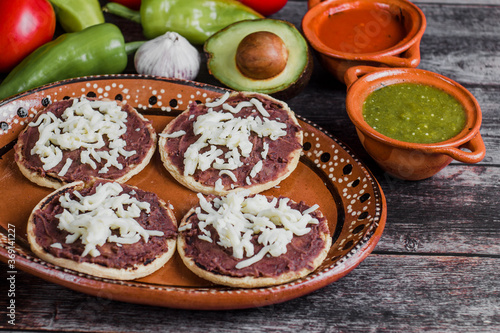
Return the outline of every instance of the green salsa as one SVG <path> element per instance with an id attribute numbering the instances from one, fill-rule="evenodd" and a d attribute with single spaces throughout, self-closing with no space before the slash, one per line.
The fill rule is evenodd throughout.
<path id="1" fill-rule="evenodd" d="M 402 83 L 400 84 L 388 85 L 369 94 L 363 105 L 363 115 L 366 122 L 373 128 L 381 134 L 400 141 L 416 143 L 434 143 L 444 141 L 457 135 L 465 126 L 466 116 L 463 106 L 452 96 L 438 88 L 422 84 Z"/>

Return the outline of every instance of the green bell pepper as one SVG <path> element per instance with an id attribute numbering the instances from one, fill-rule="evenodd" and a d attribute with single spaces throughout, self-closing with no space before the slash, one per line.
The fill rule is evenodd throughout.
<path id="1" fill-rule="evenodd" d="M 211 36 L 216 32 L 235 22 L 251 19 L 263 18 L 263 16 L 252 9 L 237 1 L 233 0 L 142 0 L 140 12 L 134 11 L 122 5 L 111 2 L 105 5 L 103 9 L 108 12 L 130 19 L 141 24 L 143 29 L 143 33 L 146 38 L 151 39 L 164 34 L 168 31 L 176 32 L 183 36 L 193 44 L 201 45 Z"/>
<path id="2" fill-rule="evenodd" d="M 125 44 L 123 35 L 118 27 L 109 22 L 89 27 L 79 32 L 65 33 L 54 40 L 43 45 L 34 51 L 10 72 L 0 85 L 0 100 L 42 85 L 65 79 L 83 76 L 105 74 L 115 74 L 123 72 L 127 66 L 128 54 L 134 53 L 143 42 L 133 42 Z"/>
<path id="3" fill-rule="evenodd" d="M 49 0 L 55 11 L 59 23 L 66 32 L 75 32 L 80 31 L 90 26 L 103 23 L 105 22 L 104 16 L 100 4 L 98 0 Z"/>

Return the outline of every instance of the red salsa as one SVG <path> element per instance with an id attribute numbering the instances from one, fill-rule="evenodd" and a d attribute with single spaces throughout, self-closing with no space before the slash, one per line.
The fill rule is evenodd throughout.
<path id="1" fill-rule="evenodd" d="M 406 36 L 406 30 L 403 23 L 403 15 L 399 12 L 395 14 L 386 9 L 373 4 L 362 8 L 345 9 L 346 10 L 329 13 L 323 17 L 323 21 L 319 26 L 318 37 L 323 43 L 334 50 L 343 52 L 357 54 L 378 52 L 393 47 Z"/>

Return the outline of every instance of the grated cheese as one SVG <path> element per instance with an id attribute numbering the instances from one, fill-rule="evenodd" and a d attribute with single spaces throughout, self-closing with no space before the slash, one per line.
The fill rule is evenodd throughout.
<path id="1" fill-rule="evenodd" d="M 222 105 L 229 97 L 229 92 L 226 92 L 223 96 L 216 100 L 212 102 L 208 102 L 204 104 L 208 107 L 216 107 Z"/>
<path id="2" fill-rule="evenodd" d="M 63 167 L 58 174 L 58 176 L 62 177 L 63 176 L 66 174 L 70 167 L 73 161 L 69 157 L 68 159 L 67 157 L 66 162 Z"/>
<path id="3" fill-rule="evenodd" d="M 235 174 L 232 171 L 228 170 L 221 170 L 219 173 L 219 175 L 221 175 L 225 174 L 229 176 L 233 181 L 233 182 L 237 182 L 237 178 Z"/>
<path id="4" fill-rule="evenodd" d="M 179 232 L 183 232 L 191 229 L 192 227 L 192 223 L 188 223 L 184 225 L 183 225 L 180 227 L 178 229 Z"/>
<path id="5" fill-rule="evenodd" d="M 204 171 L 210 168 L 221 170 L 220 175 L 228 174 L 235 183 L 237 177 L 232 177 L 230 171 L 243 166 L 242 158 L 249 157 L 252 152 L 253 144 L 250 140 L 251 132 L 262 138 L 266 137 L 276 141 L 279 137 L 286 136 L 286 124 L 268 118 L 269 114 L 260 101 L 254 97 L 249 101 L 240 101 L 235 108 L 225 102 L 230 95 L 227 93 L 218 100 L 205 104 L 208 108 L 207 113 L 197 117 L 193 124 L 193 133 L 200 136 L 197 141 L 188 147 L 184 155 L 184 176 L 192 175 L 198 170 Z M 246 107 L 255 107 L 261 116 L 236 117 L 236 114 Z M 262 168 L 262 160 L 252 170 L 250 177 L 255 177 Z M 261 155 L 264 159 L 268 155 L 269 144 L 264 143 Z M 177 137 L 182 135 L 178 132 L 162 135 L 166 137 Z M 225 147 L 229 150 L 224 154 L 220 147 Z M 222 106 L 222 110 L 216 111 L 212 108 Z M 247 179 L 247 185 L 252 183 Z"/>
<path id="6" fill-rule="evenodd" d="M 250 177 L 254 177 L 262 170 L 263 164 L 262 160 L 260 160 L 254 165 L 250 173 Z"/>
<path id="7" fill-rule="evenodd" d="M 246 259 L 241 261 L 236 265 L 236 269 L 247 267 L 269 255 L 276 257 L 287 252 L 287 246 L 291 241 L 294 235 L 301 236 L 310 232 L 309 224 L 316 224 L 320 222 L 309 214 L 319 207 L 315 205 L 302 213 L 288 205 L 290 198 L 273 198 L 270 203 L 265 195 L 257 195 L 248 198 L 250 192 L 246 190 L 236 193 L 230 193 L 227 197 L 217 198 L 209 203 L 203 195 L 198 194 L 200 206 L 195 210 L 199 220 L 198 226 L 202 234 L 198 238 L 205 241 L 213 242 L 211 233 L 206 229 L 210 225 L 215 229 L 219 237 L 217 244 L 225 248 L 232 249 L 232 255 L 238 259 Z M 251 241 L 254 234 L 259 234 L 257 241 L 264 246 L 257 254 Z"/>
<path id="8" fill-rule="evenodd" d="M 250 102 L 248 102 L 242 101 L 244 102 L 240 102 L 236 107 L 232 107 L 231 105 L 227 104 L 223 104 L 222 107 L 223 109 L 228 111 L 232 113 L 237 113 L 241 111 L 244 107 L 250 107 L 254 106 L 254 104 Z"/>
<path id="9" fill-rule="evenodd" d="M 165 133 L 159 134 L 159 136 L 167 138 L 174 138 L 182 136 L 186 134 L 186 132 L 184 130 L 180 130 L 169 134 L 167 133 Z"/>
<path id="10" fill-rule="evenodd" d="M 38 127 L 39 137 L 31 151 L 31 155 L 38 154 L 45 170 L 50 170 L 59 164 L 63 159 L 63 151 L 82 149 L 80 156 L 81 163 L 90 165 L 93 169 L 97 169 L 97 164 L 103 159 L 107 161 L 104 167 L 98 173 L 105 173 L 113 166 L 119 169 L 123 169 L 123 165 L 118 162 L 118 156 L 130 157 L 137 152 L 125 150 L 126 142 L 120 138 L 126 132 L 127 112 L 123 111 L 116 101 L 89 101 L 83 97 L 79 99 L 74 99 L 73 104 L 64 111 L 59 119 L 51 112 L 44 113 L 34 122 L 28 126 Z M 68 171 L 65 164 L 61 170 L 62 176 Z M 105 137 L 107 138 L 109 151 L 102 150 L 106 145 Z"/>
<path id="11" fill-rule="evenodd" d="M 218 191 L 222 191 L 224 188 L 222 183 L 222 179 L 220 178 L 215 182 L 214 188 Z"/>
<path id="12" fill-rule="evenodd" d="M 264 108 L 262 104 L 258 99 L 254 98 L 253 98 L 249 101 L 254 105 L 255 105 L 257 109 L 264 117 L 268 117 L 270 116 L 266 109 Z"/>
<path id="13" fill-rule="evenodd" d="M 261 155 L 262 159 L 266 159 L 267 157 L 268 151 L 269 153 L 269 144 L 267 142 L 263 142 L 263 149 L 261 153 Z"/>
<path id="14" fill-rule="evenodd" d="M 142 238 L 146 243 L 150 236 L 164 236 L 162 231 L 145 230 L 135 219 L 139 217 L 142 211 L 150 213 L 150 203 L 142 202 L 126 193 L 122 193 L 123 189 L 120 183 L 100 183 L 96 188 L 95 194 L 84 196 L 77 191 L 73 192 L 77 199 L 71 199 L 69 193 L 65 193 L 59 199 L 63 212 L 55 216 L 59 221 L 58 228 L 68 232 L 65 242 L 72 243 L 79 239 L 86 246 L 81 256 L 83 257 L 89 254 L 94 257 L 101 255 L 96 247 L 101 246 L 107 242 L 114 242 L 119 245 L 136 243 Z"/>

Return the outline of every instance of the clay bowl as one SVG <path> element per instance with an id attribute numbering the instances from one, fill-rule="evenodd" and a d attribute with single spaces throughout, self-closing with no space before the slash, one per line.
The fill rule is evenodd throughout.
<path id="1" fill-rule="evenodd" d="M 361 143 L 372 158 L 389 174 L 404 180 L 419 180 L 431 177 L 449 164 L 453 159 L 465 163 L 477 163 L 485 157 L 485 146 L 479 131 L 481 124 L 482 116 L 479 104 L 469 91 L 459 84 L 441 75 L 428 71 L 412 68 L 403 68 L 385 69 L 373 67 L 361 66 L 349 69 L 345 76 L 347 87 L 346 107 L 348 115 L 355 126 Z M 416 83 L 428 85 L 439 88 L 452 96 L 462 104 L 466 114 L 466 123 L 462 131 L 452 138 L 442 142 L 429 144 L 411 143 L 396 140 L 381 134 L 373 129 L 364 119 L 362 112 L 363 104 L 369 94 L 379 88 L 400 83 Z"/>
<path id="2" fill-rule="evenodd" d="M 374 1 L 362 0 L 358 1 L 346 0 L 309 0 L 308 4 L 309 8 L 302 21 L 302 29 L 306 38 L 317 54 L 322 65 L 340 81 L 344 83 L 344 75 L 346 70 L 351 67 L 365 65 L 380 67 L 407 67 L 412 68 L 417 67 L 420 62 L 420 42 L 426 27 L 426 19 L 422 11 L 414 4 L 405 0 L 378 0 Z M 347 13 L 352 10 L 370 10 L 370 15 L 362 28 L 357 27 L 353 41 L 353 45 L 370 44 L 377 45 L 381 44 L 375 38 L 388 29 L 390 17 L 399 21 L 404 28 L 401 32 L 402 39 L 396 40 L 388 48 L 381 50 L 372 50 L 368 53 L 354 52 L 352 47 L 338 47 L 344 51 L 328 46 L 320 36 L 319 31 L 329 17 L 336 14 Z M 345 34 L 352 33 L 351 29 L 335 31 L 336 34 Z M 374 6 L 383 14 L 374 14 Z"/>

